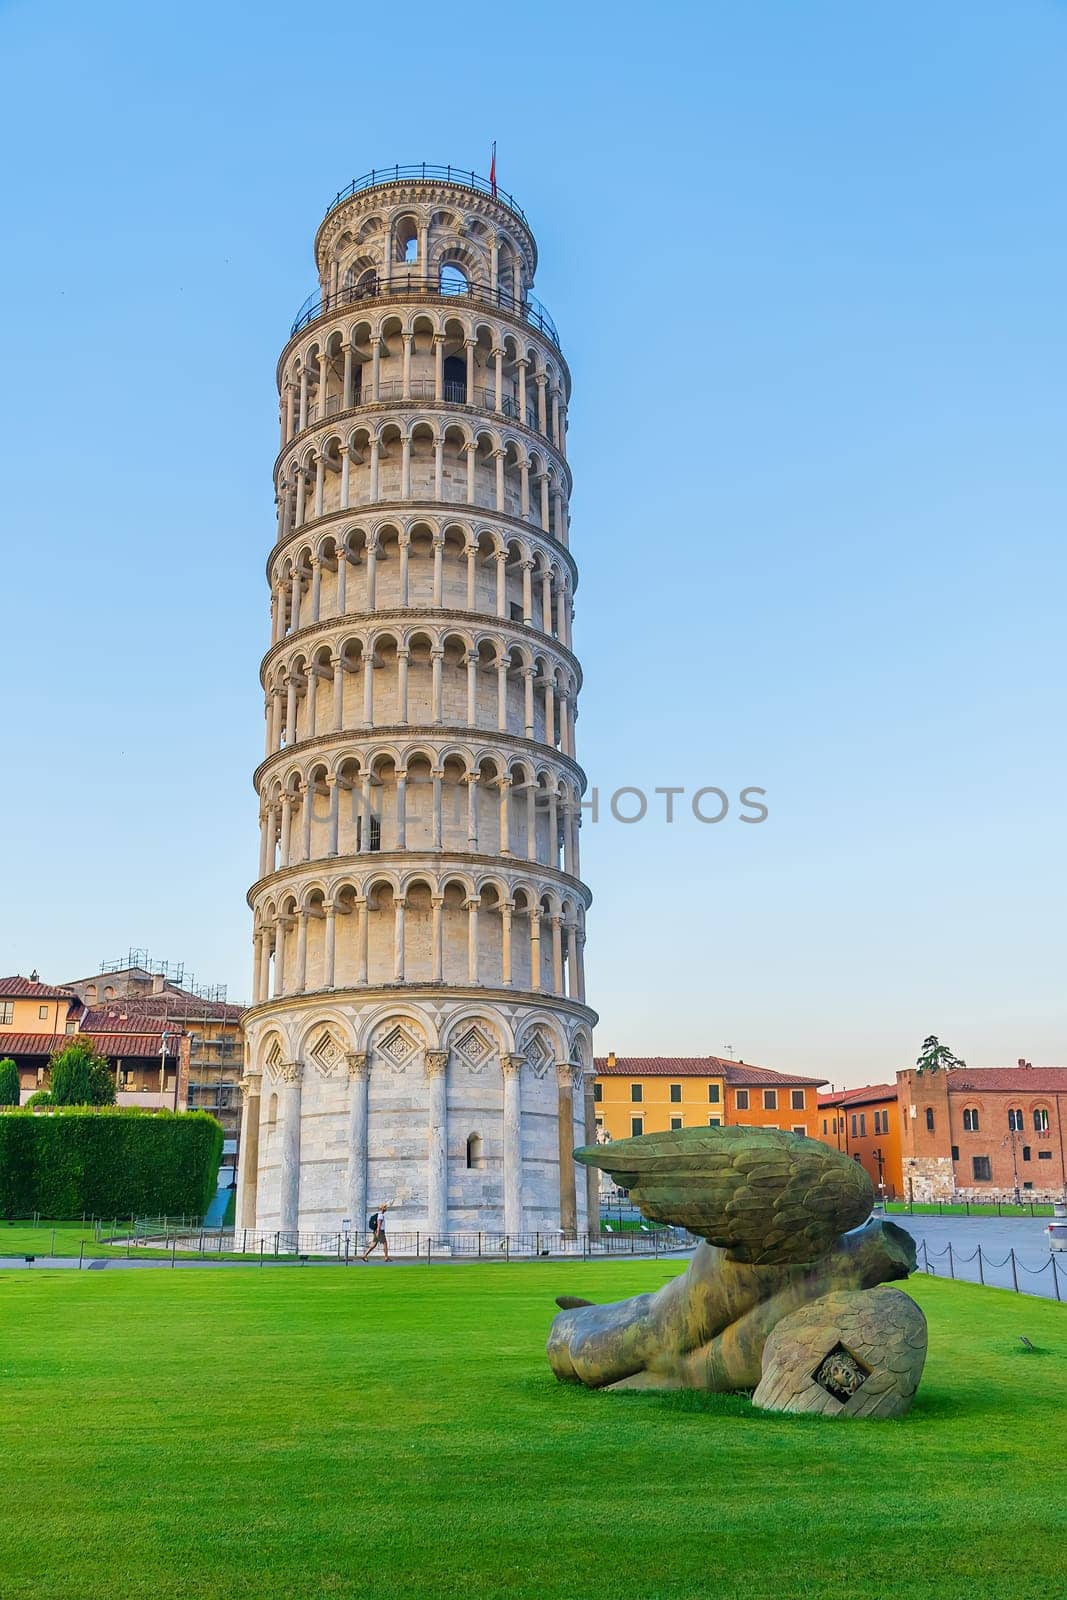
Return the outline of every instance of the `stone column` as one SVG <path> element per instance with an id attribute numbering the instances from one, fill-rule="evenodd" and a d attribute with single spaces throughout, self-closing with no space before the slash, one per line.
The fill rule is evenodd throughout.
<path id="1" fill-rule="evenodd" d="M 429 1091 L 428 1160 L 428 1220 L 429 1230 L 434 1239 L 447 1242 L 448 1230 L 447 1117 L 447 1051 L 427 1050 L 425 1054 L 425 1066 Z"/>
<path id="2" fill-rule="evenodd" d="M 301 1088 L 304 1065 L 297 1061 L 284 1064 L 281 1070 L 282 1081 L 281 1106 L 282 1137 L 280 1167 L 280 1232 L 295 1235 L 298 1230 L 299 1220 Z"/>
<path id="3" fill-rule="evenodd" d="M 327 904 L 324 909 L 325 920 L 324 943 L 324 987 L 331 991 L 335 985 L 336 945 L 336 907 L 332 904 Z"/>
<path id="4" fill-rule="evenodd" d="M 348 1159 L 346 1175 L 346 1211 L 350 1219 L 353 1234 L 358 1235 L 365 1229 L 368 1206 L 367 1188 L 369 1067 L 367 1053 L 346 1053 L 350 1095 L 348 1122 Z"/>
<path id="5" fill-rule="evenodd" d="M 600 1235 L 600 1175 L 598 1169 L 589 1167 L 585 1169 L 586 1187 L 587 1229 L 590 1240 L 596 1242 Z M 590 1145 L 596 1144 L 596 1124 L 594 1090 L 594 1072 L 587 1069 L 583 1074 L 583 1085 L 585 1142 Z"/>
<path id="6" fill-rule="evenodd" d="M 242 1109 L 240 1140 L 240 1155 L 241 1165 L 236 1220 L 239 1227 L 249 1229 L 256 1228 L 259 1151 L 259 1130 L 261 1107 L 261 1074 L 247 1071 L 241 1081 Z"/>
<path id="7" fill-rule="evenodd" d="M 513 1236 L 521 1233 L 523 1221 L 521 1123 L 521 1074 L 524 1058 L 521 1054 L 504 1054 L 501 1058 L 503 1085 L 503 1164 L 504 1186 L 504 1232 Z"/>
<path id="8" fill-rule="evenodd" d="M 571 1063 L 557 1062 L 560 1187 L 560 1226 L 563 1233 L 574 1234 L 577 1230 L 575 1167 L 573 1156 L 573 1089 L 574 1069 Z"/>

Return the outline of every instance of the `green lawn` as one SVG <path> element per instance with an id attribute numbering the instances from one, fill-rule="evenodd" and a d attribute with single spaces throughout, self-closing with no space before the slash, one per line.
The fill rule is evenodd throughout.
<path id="1" fill-rule="evenodd" d="M 905 1422 L 852 1424 L 757 1414 L 742 1397 L 592 1393 L 554 1382 L 542 1354 L 556 1291 L 604 1299 L 658 1286 L 681 1268 L 678 1262 L 575 1263 L 112 1273 L 0 1272 L 0 1437 L 7 1489 L 0 1524 L 0 1595 L 68 1600 L 298 1600 L 519 1595 L 537 1600 L 728 1596 L 732 1600 L 1025 1600 L 1062 1591 L 1066 1313 L 1055 1303 L 917 1277 L 910 1286 L 931 1319 L 931 1352 L 918 1403 Z"/>

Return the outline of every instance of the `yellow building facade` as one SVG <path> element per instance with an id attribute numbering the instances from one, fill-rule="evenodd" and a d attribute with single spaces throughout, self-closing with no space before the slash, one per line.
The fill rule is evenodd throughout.
<path id="1" fill-rule="evenodd" d="M 715 1057 L 619 1057 L 612 1053 L 595 1059 L 594 1104 L 598 1139 L 612 1140 L 697 1126 L 762 1126 L 815 1138 L 819 1124 L 818 1090 L 826 1081 Z"/>

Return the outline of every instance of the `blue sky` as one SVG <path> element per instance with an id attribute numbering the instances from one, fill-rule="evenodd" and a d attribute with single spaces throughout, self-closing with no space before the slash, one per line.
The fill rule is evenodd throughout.
<path id="1" fill-rule="evenodd" d="M 586 959 L 600 1047 L 626 1053 L 719 1053 L 854 1084 L 891 1075 L 934 1030 L 972 1063 L 1067 1060 L 1063 990 L 1064 323 L 1067 6 L 1049 3 L 724 5 L 340 8 L 44 3 L 0 5 L 4 138 L 5 482 L 5 886 L 0 969 L 69 978 L 134 943 L 247 996 L 257 828 L 250 774 L 263 748 L 258 663 L 269 636 L 264 561 L 273 537 L 274 364 L 294 311 L 314 285 L 311 237 L 334 191 L 370 166 L 421 159 L 486 167 L 496 138 L 500 180 L 531 216 L 542 252 L 537 291 L 557 321 L 572 369 L 573 544 L 582 568 L 574 636 L 587 673 L 577 737 L 602 818 L 583 830 L 583 873 L 595 892 Z M 676 822 L 614 823 L 606 801 L 620 785 L 767 789 L 767 822 L 700 825 L 680 803 Z"/>

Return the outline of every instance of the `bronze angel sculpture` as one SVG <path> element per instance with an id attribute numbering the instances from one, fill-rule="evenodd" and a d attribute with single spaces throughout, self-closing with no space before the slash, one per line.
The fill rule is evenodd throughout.
<path id="1" fill-rule="evenodd" d="M 915 1266 L 914 1241 L 901 1227 L 871 1217 L 874 1188 L 858 1162 L 818 1141 L 770 1129 L 707 1126 L 578 1148 L 574 1159 L 609 1172 L 650 1221 L 684 1226 L 701 1240 L 686 1271 L 657 1292 L 604 1306 L 562 1296 L 548 1341 L 548 1359 L 559 1380 L 613 1388 L 693 1388 L 714 1391 L 751 1390 L 754 1404 L 766 1409 L 873 1418 L 900 1416 L 910 1407 L 925 1362 L 927 1331 L 920 1307 L 888 1283 L 906 1278 Z"/>

